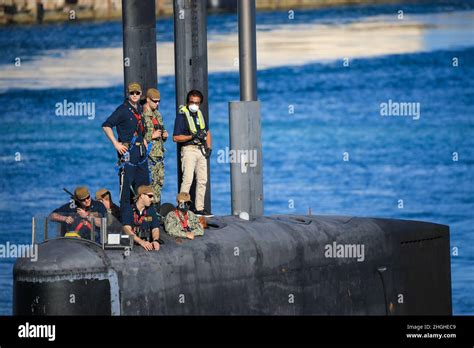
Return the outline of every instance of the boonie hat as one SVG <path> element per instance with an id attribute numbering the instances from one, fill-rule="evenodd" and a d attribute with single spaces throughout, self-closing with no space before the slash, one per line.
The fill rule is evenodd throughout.
<path id="1" fill-rule="evenodd" d="M 80 200 L 82 200 L 90 196 L 90 194 L 87 188 L 87 187 L 80 186 L 75 189 L 74 194 L 75 199 Z"/>

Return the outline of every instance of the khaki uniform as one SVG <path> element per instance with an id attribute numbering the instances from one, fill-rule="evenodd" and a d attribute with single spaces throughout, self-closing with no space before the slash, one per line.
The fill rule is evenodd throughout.
<path id="1" fill-rule="evenodd" d="M 204 210 L 205 197 L 206 191 L 206 185 L 208 180 L 207 165 L 207 160 L 200 147 L 192 140 L 182 144 L 180 156 L 181 156 L 182 182 L 180 187 L 180 191 L 189 193 L 193 181 L 194 173 L 196 176 L 196 193 L 194 202 L 195 204 L 196 211 Z M 193 135 L 206 130 L 206 126 L 203 114 L 199 109 L 197 112 L 197 119 L 195 120 L 191 114 L 187 106 L 181 106 L 176 121 L 180 123 L 181 125 L 186 124 L 187 132 L 180 133 L 186 135 Z M 175 125 L 175 132 L 176 130 L 176 123 Z"/>
<path id="2" fill-rule="evenodd" d="M 164 155 L 165 153 L 164 142 L 162 138 L 152 140 L 152 135 L 154 131 L 154 125 L 152 119 L 156 119 L 161 128 L 164 129 L 162 116 L 158 110 L 153 111 L 151 110 L 145 110 L 143 113 L 143 117 L 146 127 L 146 131 L 145 138 L 148 143 L 153 142 L 152 148 L 150 153 L 150 157 L 148 160 L 150 175 L 150 181 L 153 191 L 155 197 L 154 202 L 157 203 L 161 201 L 161 193 L 164 182 L 165 173 L 164 162 Z"/>
<path id="3" fill-rule="evenodd" d="M 196 210 L 200 211 L 204 209 L 204 202 L 206 190 L 207 178 L 207 160 L 203 154 L 199 146 L 195 145 L 188 145 L 181 148 L 182 183 L 180 188 L 181 192 L 189 192 L 193 181 L 194 171 L 196 174 L 196 195 L 195 199 L 196 205 Z"/>
<path id="4" fill-rule="evenodd" d="M 179 209 L 175 209 L 166 215 L 165 222 L 165 231 L 170 235 L 176 237 L 186 238 L 186 231 L 182 224 L 185 219 L 184 215 Z M 188 219 L 187 223 L 190 230 L 195 236 L 201 236 L 204 234 L 204 230 L 196 215 L 193 212 L 189 211 L 187 213 Z M 179 219 L 176 214 L 176 210 L 179 213 Z"/>

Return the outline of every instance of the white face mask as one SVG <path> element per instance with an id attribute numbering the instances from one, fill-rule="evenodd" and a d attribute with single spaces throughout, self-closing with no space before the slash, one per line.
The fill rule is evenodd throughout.
<path id="1" fill-rule="evenodd" d="M 196 113 L 199 109 L 199 106 L 195 104 L 190 104 L 188 108 L 189 108 L 189 109 L 192 113 Z"/>

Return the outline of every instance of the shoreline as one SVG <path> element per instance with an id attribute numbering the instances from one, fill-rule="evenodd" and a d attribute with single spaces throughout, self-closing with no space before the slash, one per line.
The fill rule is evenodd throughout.
<path id="1" fill-rule="evenodd" d="M 474 10 L 447 13 L 410 15 L 402 23 L 393 15 L 362 17 L 359 21 L 342 24 L 283 24 L 257 31 L 258 71 L 280 67 L 301 66 L 314 63 L 329 64 L 336 62 L 342 66 L 347 58 L 347 64 L 355 60 L 401 54 L 409 54 L 474 46 L 469 23 L 474 19 Z M 30 62 L 19 67 L 12 63 L 0 64 L 0 94 L 10 89 L 22 89 L 35 90 L 56 88 L 60 89 L 83 88 L 106 88 L 123 83 L 122 49 L 118 43 L 110 46 L 90 47 L 75 47 L 61 50 L 61 54 L 56 50 L 44 50 L 30 57 Z M 238 54 L 238 36 L 234 31 L 223 34 L 211 34 L 208 38 L 208 70 L 210 74 L 228 72 L 238 74 L 238 66 L 232 63 Z M 174 45 L 172 40 L 159 42 L 157 49 L 158 71 L 159 79 L 174 75 Z M 448 35 L 452 38 L 448 41 L 443 39 Z M 95 57 L 90 61 L 86 61 L 90 57 Z M 76 82 L 71 85 L 71 80 Z"/>
<path id="2" fill-rule="evenodd" d="M 0 27 L 6 27 L 14 25 L 26 25 L 39 24 L 62 23 L 70 21 L 86 22 L 93 21 L 114 21 L 121 20 L 122 16 L 121 2 L 103 2 L 99 3 L 92 1 L 87 1 L 87 5 L 81 3 L 87 0 L 78 0 L 78 4 L 74 5 L 57 5 L 62 0 L 56 0 L 57 3 L 48 3 L 44 5 L 42 10 L 36 7 L 36 3 L 26 2 L 26 5 L 22 2 L 23 7 L 19 7 L 20 1 L 12 0 L 12 5 L 0 5 Z M 304 10 L 335 7 L 342 6 L 351 6 L 377 4 L 389 4 L 402 3 L 402 0 L 256 0 L 257 11 L 292 10 Z M 167 18 L 173 15 L 173 0 L 156 0 L 156 14 L 157 18 Z M 209 14 L 224 13 L 234 12 L 236 9 L 232 1 L 221 1 L 222 5 L 212 5 L 213 1 L 208 1 L 208 7 Z"/>

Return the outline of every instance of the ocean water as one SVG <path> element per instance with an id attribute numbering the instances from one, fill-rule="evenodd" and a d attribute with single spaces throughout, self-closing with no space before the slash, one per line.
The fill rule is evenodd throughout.
<path id="1" fill-rule="evenodd" d="M 455 314 L 474 314 L 474 180 L 474 38 L 474 4 L 471 0 L 399 5 L 376 5 L 300 11 L 289 21 L 287 12 L 258 13 L 259 62 L 268 65 L 258 71 L 258 96 L 262 103 L 265 214 L 306 214 L 311 207 L 313 214 L 335 214 L 420 220 L 450 225 L 451 245 L 458 248 L 458 254 L 452 257 L 453 310 Z M 81 75 L 83 71 L 107 58 L 100 51 L 121 50 L 121 22 L 98 22 L 0 28 L 0 104 L 2 108 L 0 140 L 0 244 L 30 242 L 32 216 L 44 216 L 68 199 L 61 188 L 85 184 L 93 191 L 107 186 L 115 199 L 118 194 L 118 178 L 114 168 L 115 153 L 99 126 L 122 100 L 123 85 L 116 78 L 122 73 L 106 67 L 95 73 L 100 80 Z M 216 44 L 220 56 L 210 51 L 209 101 L 214 150 L 211 166 L 212 211 L 222 216 L 230 213 L 230 164 L 217 162 L 218 152 L 228 146 L 228 101 L 239 99 L 238 73 L 232 63 L 232 55 Z M 172 131 L 175 114 L 174 77 L 165 73 L 158 78 L 165 126 Z M 13 259 L 0 259 L 0 314 L 11 315 Z M 292 45 L 286 37 L 280 45 L 269 40 L 276 31 L 281 35 L 297 29 L 311 40 L 324 33 L 320 41 L 330 36 L 321 56 L 315 53 L 319 46 Z M 169 141 L 167 148 L 165 185 L 162 201 L 173 201 L 177 186 L 175 145 Z M 210 37 L 232 37 L 237 29 L 236 15 L 209 16 L 208 27 Z M 95 117 L 57 117 L 55 105 L 64 101 L 95 103 Z M 421 109 L 408 117 L 381 116 L 381 104 L 388 101 L 414 103 Z M 172 20 L 164 19 L 157 22 L 158 48 L 171 44 L 173 37 Z M 410 23 L 398 32 L 396 17 L 401 8 Z M 72 59 L 75 53 L 90 49 L 98 54 Z M 278 51 L 296 58 L 289 62 L 281 57 L 269 63 Z M 346 36 L 357 38 L 357 50 L 351 50 Z M 20 56 L 25 73 L 14 69 L 14 61 Z M 351 52 L 348 66 L 344 66 L 344 52 Z M 229 61 L 229 70 L 221 69 Z M 60 64 L 72 63 L 66 68 Z"/>

